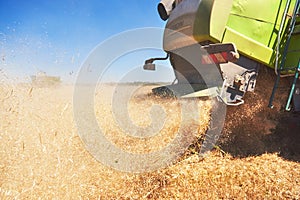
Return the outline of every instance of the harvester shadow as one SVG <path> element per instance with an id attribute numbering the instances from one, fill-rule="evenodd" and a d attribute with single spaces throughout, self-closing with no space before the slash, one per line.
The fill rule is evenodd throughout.
<path id="1" fill-rule="evenodd" d="M 293 161 L 300 162 L 300 114 L 282 113 L 279 118 L 275 119 L 266 119 L 262 121 L 258 118 L 255 120 L 250 120 L 239 124 L 233 128 L 229 128 L 225 126 L 223 133 L 218 145 L 222 150 L 236 158 L 242 158 L 254 156 L 258 156 L 267 153 L 276 153 L 285 159 Z"/>
<path id="2" fill-rule="evenodd" d="M 260 71 L 257 81 L 257 85 L 254 93 L 247 93 L 245 97 L 245 104 L 237 107 L 228 107 L 227 112 L 224 129 L 218 145 L 221 149 L 235 157 L 245 157 L 261 155 L 267 153 L 277 153 L 283 158 L 294 161 L 300 161 L 300 114 L 294 114 L 289 112 L 285 112 L 283 107 L 286 103 L 290 82 L 286 79 L 282 80 L 280 85 L 282 89 L 279 89 L 273 102 L 274 108 L 270 109 L 268 106 L 269 101 L 276 76 L 271 68 L 264 67 Z"/>

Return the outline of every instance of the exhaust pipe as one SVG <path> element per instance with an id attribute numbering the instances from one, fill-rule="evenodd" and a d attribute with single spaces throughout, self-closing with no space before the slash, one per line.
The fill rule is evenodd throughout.
<path id="1" fill-rule="evenodd" d="M 168 19 L 171 12 L 175 7 L 175 0 L 161 0 L 159 4 L 158 5 L 158 12 L 160 16 L 161 19 L 165 21 Z"/>

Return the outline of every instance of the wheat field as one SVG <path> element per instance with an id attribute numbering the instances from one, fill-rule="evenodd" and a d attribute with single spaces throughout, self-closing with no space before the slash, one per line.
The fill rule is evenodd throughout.
<path id="1" fill-rule="evenodd" d="M 174 165 L 154 171 L 145 173 L 127 173 L 116 170 L 97 161 L 87 150 L 78 134 L 73 111 L 73 95 L 74 85 L 63 85 L 52 87 L 36 87 L 29 84 L 22 84 L 0 83 L 0 199 L 300 199 L 300 163 L 295 160 L 284 158 L 276 151 L 261 153 L 254 155 L 238 156 L 233 153 L 239 151 L 233 146 L 227 145 L 231 134 L 236 130 L 239 123 L 227 122 L 224 129 L 224 150 L 221 144 L 203 157 L 198 157 L 196 149 L 196 141 Z M 180 113 L 178 103 L 173 99 L 164 99 L 148 95 L 151 86 L 145 87 L 143 93 L 129 103 L 129 115 L 137 126 L 148 126 L 151 120 L 146 113 L 150 112 L 149 107 L 154 103 L 161 105 L 165 111 L 167 118 L 161 133 L 150 139 L 140 140 L 122 135 L 121 130 L 113 122 L 110 107 L 110 100 L 101 98 L 112 91 L 111 86 L 107 86 L 95 92 L 95 111 L 96 117 L 112 142 L 130 152 L 138 153 L 154 151 L 170 142 L 180 123 Z M 210 100 L 196 100 L 200 111 L 196 140 L 204 135 L 209 123 L 211 104 Z M 249 119 L 253 118 L 253 114 L 263 109 L 256 103 L 243 117 Z M 261 144 L 254 144 L 251 149 L 256 149 Z M 246 104 L 243 109 L 249 109 Z"/>

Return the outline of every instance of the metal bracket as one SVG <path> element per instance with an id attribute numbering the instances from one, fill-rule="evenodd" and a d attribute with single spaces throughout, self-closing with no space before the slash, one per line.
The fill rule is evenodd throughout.
<path id="1" fill-rule="evenodd" d="M 167 60 L 169 58 L 169 54 L 166 55 L 168 56 L 161 58 L 151 58 L 145 61 L 145 63 L 143 67 L 144 70 L 155 70 L 155 64 L 153 64 L 154 61 L 159 60 Z"/>

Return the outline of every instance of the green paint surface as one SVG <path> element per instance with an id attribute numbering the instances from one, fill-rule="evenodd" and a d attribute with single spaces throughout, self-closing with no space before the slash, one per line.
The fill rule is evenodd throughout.
<path id="1" fill-rule="evenodd" d="M 269 66 L 274 68 L 276 57 L 276 50 L 278 43 L 277 38 L 280 25 L 287 0 L 233 0 L 232 8 L 228 20 L 223 37 L 221 42 L 232 42 L 236 44 L 238 50 L 243 54 L 251 58 Z M 291 67 L 296 66 L 300 56 L 300 35 L 293 35 L 291 41 L 285 67 Z M 280 47 L 280 54 L 282 54 L 285 45 L 289 19 L 289 16 L 285 23 L 282 36 L 283 38 Z M 292 0 L 288 13 L 291 15 L 295 6 L 296 0 Z"/>
<path id="2" fill-rule="evenodd" d="M 172 49 L 190 45 L 185 39 L 193 37 L 197 42 L 205 42 L 209 41 L 215 43 L 234 43 L 240 53 L 249 58 L 255 60 L 268 66 L 274 68 L 276 62 L 277 46 L 279 46 L 279 61 L 282 56 L 286 43 L 290 17 L 286 17 L 283 23 L 284 25 L 281 34 L 281 43 L 278 44 L 278 36 L 281 22 L 282 22 L 284 11 L 288 0 L 190 0 L 184 2 L 187 7 L 189 3 L 197 6 L 195 9 L 185 10 L 184 7 L 179 7 L 181 14 L 176 13 L 179 17 L 168 23 L 168 27 L 172 30 L 181 32 L 190 37 L 172 38 L 170 34 L 165 34 L 164 44 Z M 284 67 L 296 67 L 300 56 L 300 17 L 298 18 L 299 26 L 294 30 L 299 33 L 292 36 L 287 57 L 286 62 Z M 295 8 L 296 0 L 291 0 L 287 15 L 291 16 Z"/>

